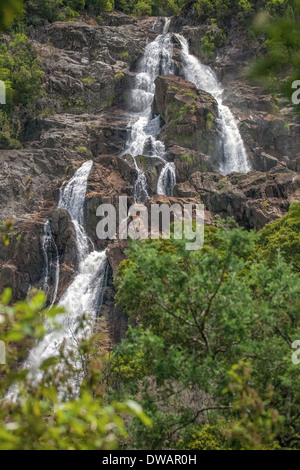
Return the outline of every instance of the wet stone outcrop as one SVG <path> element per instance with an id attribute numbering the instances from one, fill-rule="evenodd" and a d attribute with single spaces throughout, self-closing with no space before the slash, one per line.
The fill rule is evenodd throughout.
<path id="1" fill-rule="evenodd" d="M 288 211 L 290 204 L 300 200 L 300 174 L 287 170 L 282 173 L 269 173 L 253 172 L 246 175 L 240 174 L 233 174 L 226 176 L 222 176 L 215 173 L 203 173 L 197 172 L 190 176 L 187 182 L 178 184 L 175 188 L 174 195 L 178 197 L 187 197 L 198 196 L 200 201 L 204 204 L 206 209 L 211 212 L 213 217 L 223 218 L 232 217 L 240 224 L 249 229 L 261 229 L 268 223 L 273 221 L 281 217 Z"/>
<path id="2" fill-rule="evenodd" d="M 179 77 L 171 76 L 160 76 L 155 81 L 156 87 L 154 111 L 160 114 L 164 122 L 160 138 L 165 142 L 168 147 L 179 146 L 189 150 L 182 155 L 190 155 L 192 151 L 196 152 L 194 158 L 197 159 L 197 152 L 201 155 L 209 155 L 212 162 L 218 162 L 221 150 L 219 130 L 216 121 L 218 114 L 218 107 L 214 98 L 209 94 L 203 91 L 197 89 L 195 85 Z"/>

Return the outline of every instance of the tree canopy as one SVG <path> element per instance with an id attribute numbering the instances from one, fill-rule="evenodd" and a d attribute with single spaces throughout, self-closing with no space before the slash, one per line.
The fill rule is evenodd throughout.
<path id="1" fill-rule="evenodd" d="M 181 241 L 150 241 L 131 245 L 129 257 L 120 268 L 117 299 L 119 305 L 129 314 L 131 325 L 126 338 L 115 350 L 107 367 L 107 379 L 113 395 L 119 398 L 126 396 L 140 397 L 143 408 L 154 424 L 152 428 L 143 428 L 134 422 L 131 429 L 133 445 L 142 448 L 151 445 L 152 449 L 178 445 L 181 449 L 191 445 L 203 432 L 203 425 L 208 426 L 217 441 L 216 447 L 241 449 L 285 447 L 296 443 L 300 425 L 299 412 L 300 384 L 298 378 L 298 367 L 292 363 L 292 342 L 300 337 L 299 318 L 300 279 L 275 246 L 273 256 L 259 254 L 257 248 L 265 237 L 259 240 L 256 234 L 225 226 L 219 229 L 206 228 L 206 244 L 200 252 L 188 252 Z M 294 232 L 292 227 L 289 239 L 292 246 L 299 233 L 299 226 Z M 289 260 L 289 251 L 283 251 Z M 294 207 L 289 217 L 293 219 Z M 271 226 L 274 235 L 277 230 Z"/>

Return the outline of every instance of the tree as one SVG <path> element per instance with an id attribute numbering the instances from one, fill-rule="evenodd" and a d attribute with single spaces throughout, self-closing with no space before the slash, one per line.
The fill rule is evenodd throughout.
<path id="1" fill-rule="evenodd" d="M 286 260 L 293 266 L 296 271 L 300 272 L 300 203 L 293 203 L 290 208 L 289 213 L 280 219 L 273 223 L 266 225 L 262 231 L 260 232 L 257 244 L 257 248 L 266 260 L 271 263 L 274 259 L 278 250 L 279 250 Z"/>
<path id="2" fill-rule="evenodd" d="M 206 228 L 206 244 L 200 252 L 186 252 L 184 241 L 150 241 L 132 244 L 128 254 L 129 258 L 121 267 L 119 273 L 117 302 L 129 314 L 131 325 L 126 338 L 113 353 L 106 375 L 114 397 L 139 396 L 143 407 L 155 425 L 150 429 L 142 429 L 138 423 L 132 424 L 130 444 L 142 448 L 172 446 L 180 439 L 189 438 L 200 423 L 217 424 L 222 416 L 226 423 L 232 421 L 232 398 L 222 393 L 226 385 L 227 372 L 241 360 L 249 362 L 253 370 L 251 381 L 258 394 L 263 395 L 270 385 L 274 390 L 274 398 L 270 406 L 276 401 L 278 413 L 286 420 L 283 435 L 275 437 L 283 442 L 295 435 L 300 426 L 299 413 L 300 384 L 297 378 L 298 371 L 291 361 L 292 353 L 291 344 L 293 340 L 300 338 L 299 319 L 300 279 L 277 253 L 271 264 L 256 256 L 255 250 L 256 234 L 246 232 L 240 228 L 232 229 L 226 226 L 218 230 L 214 228 Z"/>
<path id="3" fill-rule="evenodd" d="M 13 22 L 16 16 L 17 15 L 22 13 L 24 8 L 22 0 L 1 0 L 0 11 L 0 31 L 9 28 L 10 26 Z"/>
<path id="4" fill-rule="evenodd" d="M 0 105 L 0 148 L 8 149 L 21 147 L 20 140 L 22 136 L 24 122 L 34 114 L 37 99 L 41 96 L 43 72 L 36 52 L 32 44 L 27 38 L 25 34 L 18 33 L 14 35 L 8 46 L 5 44 L 0 45 L 0 80 L 4 81 L 6 88 L 6 105 Z"/>
<path id="5" fill-rule="evenodd" d="M 46 298 L 42 292 L 34 293 L 25 301 L 10 307 L 11 291 L 7 288 L 0 301 L 0 339 L 6 343 L 6 366 L 0 366 L 0 450 L 111 450 L 117 448 L 119 439 L 128 436 L 123 420 L 124 415 L 137 417 L 147 425 L 152 425 L 137 403 L 131 400 L 122 403 L 118 402 L 107 403 L 96 391 L 100 357 L 98 357 L 98 367 L 89 367 L 89 372 L 85 374 L 79 394 L 72 392 L 72 385 L 78 372 L 82 376 L 82 369 L 76 371 L 74 354 L 63 348 L 58 356 L 47 359 L 35 374 L 21 367 L 27 355 L 27 350 L 37 341 L 41 341 L 46 332 L 45 323 L 55 329 L 55 317 L 64 313 L 62 309 L 57 307 L 47 310 L 43 310 Z M 78 345 L 78 358 L 89 358 L 97 342 L 95 337 L 90 341 Z M 15 400 L 10 399 L 13 393 Z"/>
<path id="6" fill-rule="evenodd" d="M 257 33 L 266 38 L 265 47 L 265 53 L 253 64 L 251 72 L 251 77 L 258 80 L 270 91 L 274 93 L 282 92 L 290 101 L 295 90 L 292 85 L 300 77 L 300 57 L 299 53 L 300 43 L 300 30 L 299 26 L 300 10 L 300 0 L 290 0 L 284 1 L 274 0 L 268 2 L 267 6 L 272 14 L 261 13 L 256 19 L 254 26 Z M 297 107 L 299 112 L 300 106 Z"/>

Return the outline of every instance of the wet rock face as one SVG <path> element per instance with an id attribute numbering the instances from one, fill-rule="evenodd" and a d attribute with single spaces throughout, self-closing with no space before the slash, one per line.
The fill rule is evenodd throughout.
<path id="1" fill-rule="evenodd" d="M 291 171 L 287 170 L 282 173 L 268 173 L 252 172 L 247 175 L 237 174 L 233 174 L 226 176 L 221 176 L 214 173 L 203 173 L 197 172 L 192 174 L 187 182 L 178 184 L 175 188 L 174 195 L 178 197 L 189 197 L 198 195 L 201 201 L 214 217 L 218 216 L 222 218 L 232 217 L 240 224 L 249 229 L 254 229 L 259 230 L 267 224 L 284 215 L 292 202 L 299 201 L 300 197 L 300 175 Z"/>
<path id="2" fill-rule="evenodd" d="M 217 161 L 220 156 L 220 146 L 219 131 L 216 122 L 218 114 L 218 107 L 214 98 L 206 92 L 197 89 L 195 85 L 179 77 L 169 76 L 161 76 L 156 79 L 156 91 L 155 96 L 154 111 L 160 114 L 165 124 L 159 137 L 169 146 L 180 146 L 195 152 L 204 154 L 210 156 L 212 161 Z"/>
<path id="3" fill-rule="evenodd" d="M 69 213 L 63 209 L 55 209 L 50 213 L 49 219 L 53 236 L 58 250 L 60 263 L 60 279 L 58 297 L 60 298 L 67 288 L 78 270 L 78 255 L 76 245 L 76 236 L 74 227 Z M 50 286 L 50 294 L 52 293 Z"/>
<path id="4" fill-rule="evenodd" d="M 69 111 L 83 112 L 87 110 L 97 112 L 110 106 L 122 92 L 122 80 L 124 76 L 134 65 L 143 52 L 148 37 L 152 35 L 151 26 L 153 20 L 148 18 L 138 22 L 127 16 L 128 24 L 122 21 L 116 21 L 114 26 L 110 25 L 92 25 L 81 22 L 76 23 L 68 22 L 55 23 L 34 32 L 35 43 L 45 71 L 45 83 L 48 95 L 40 101 L 41 111 L 54 110 L 59 113 L 65 113 Z M 107 23 L 114 23 L 107 18 Z"/>
<path id="5" fill-rule="evenodd" d="M 0 292 L 6 287 L 11 287 L 13 292 L 14 299 L 20 300 L 25 298 L 30 287 L 39 284 L 43 276 L 44 265 L 41 245 L 41 241 L 43 234 L 43 229 L 44 225 L 38 214 L 31 214 L 31 220 L 26 221 L 19 227 L 15 231 L 8 247 L 6 248 L 1 247 L 0 254 L 0 262 L 1 266 L 0 279 Z"/>

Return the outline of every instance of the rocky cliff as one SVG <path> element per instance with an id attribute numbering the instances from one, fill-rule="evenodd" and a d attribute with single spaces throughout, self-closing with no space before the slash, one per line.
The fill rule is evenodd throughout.
<path id="1" fill-rule="evenodd" d="M 78 263 L 74 241 L 75 233 L 67 211 L 56 209 L 60 188 L 84 161 L 92 159 L 94 163 L 89 181 L 85 209 L 86 224 L 88 235 L 100 250 L 106 245 L 96 238 L 96 208 L 102 203 L 118 203 L 119 195 L 126 195 L 133 203 L 133 187 L 138 173 L 130 157 L 120 157 L 125 148 L 128 131 L 128 100 L 138 63 L 148 41 L 153 41 L 163 28 L 163 19 L 137 19 L 122 15 L 106 15 L 102 25 L 89 21 L 56 23 L 35 30 L 31 37 L 45 72 L 44 95 L 37 104 L 39 112 L 36 119 L 27 123 L 23 150 L 1 151 L 1 219 L 14 218 L 15 228 L 9 247 L 0 249 L 0 291 L 7 285 L 12 286 L 15 299 L 24 298 L 31 286 L 39 288 L 43 287 L 44 263 L 42 243 L 45 220 L 50 220 L 60 259 L 61 270 L 59 292 L 60 296 L 74 277 Z M 214 98 L 183 78 L 179 44 L 174 34 L 173 43 L 177 76 L 159 76 L 156 80 L 156 91 L 153 113 L 161 116 L 161 141 L 165 143 L 167 159 L 175 163 L 177 183 L 174 189 L 174 198 L 161 197 L 162 202 L 172 203 L 188 197 L 205 203 L 207 222 L 212 224 L 215 219 L 231 216 L 248 229 L 258 229 L 286 213 L 292 201 L 300 200 L 300 125 L 288 102 L 279 103 L 245 78 L 245 71 L 250 61 L 257 53 L 257 45 L 249 44 L 239 29 L 233 26 L 228 42 L 209 63 L 226 87 L 225 101 L 240 123 L 240 129 L 253 171 L 247 174 L 220 175 L 218 161 L 221 150 L 218 120 L 218 108 Z M 110 244 L 108 253 L 112 267 L 105 296 L 104 311 L 109 318 L 113 340 L 118 340 L 126 327 L 126 321 L 114 306 L 113 274 L 123 257 L 124 243 L 116 242 Z M 192 25 L 189 19 L 174 19 L 171 24 L 171 30 L 186 37 L 194 54 L 201 57 L 200 40 L 205 33 L 205 27 Z M 140 155 L 139 162 L 145 172 L 149 185 L 150 196 L 157 201 L 156 188 L 162 163 Z"/>

